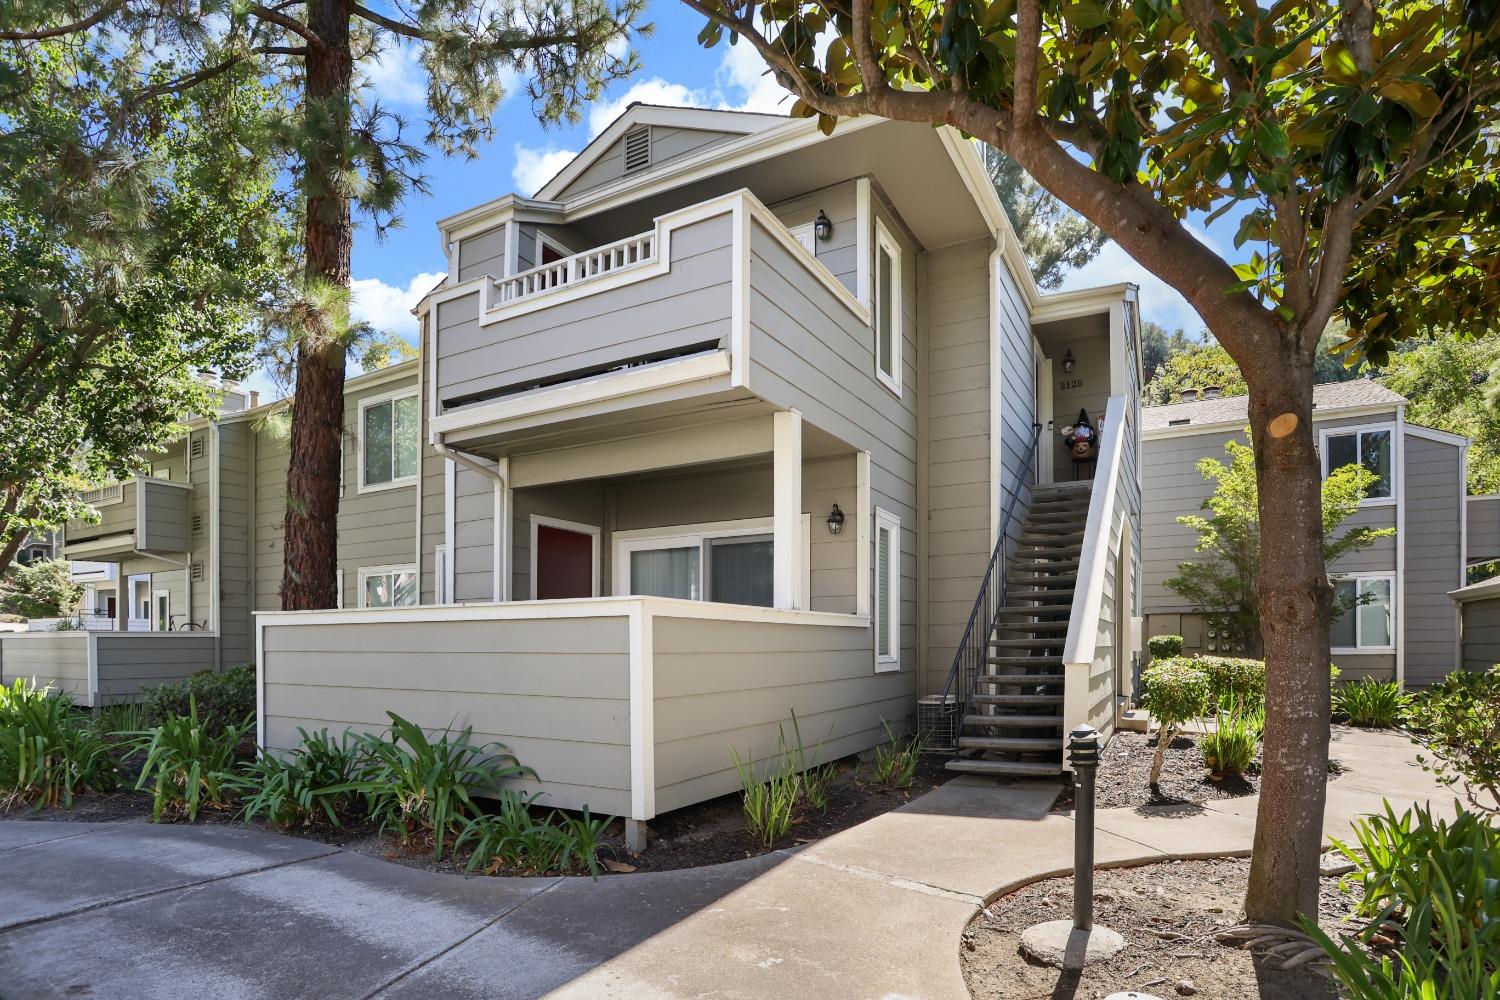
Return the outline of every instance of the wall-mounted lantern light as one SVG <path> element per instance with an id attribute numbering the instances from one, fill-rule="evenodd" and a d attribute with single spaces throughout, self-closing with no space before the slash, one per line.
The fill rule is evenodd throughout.
<path id="1" fill-rule="evenodd" d="M 814 230 L 815 236 L 818 241 L 826 241 L 830 239 L 833 231 L 833 225 L 830 219 L 826 215 L 824 211 L 820 210 L 814 224 Z"/>
<path id="2" fill-rule="evenodd" d="M 1071 351 L 1069 349 L 1065 354 L 1062 363 L 1062 368 L 1065 373 L 1072 373 L 1075 367 L 1076 363 Z"/>
<path id="3" fill-rule="evenodd" d="M 837 535 L 841 533 L 846 517 L 835 502 L 830 513 L 827 518 L 827 524 L 830 534 Z"/>

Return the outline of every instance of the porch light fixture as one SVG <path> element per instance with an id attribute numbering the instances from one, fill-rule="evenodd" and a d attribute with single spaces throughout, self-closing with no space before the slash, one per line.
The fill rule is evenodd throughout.
<path id="1" fill-rule="evenodd" d="M 835 502 L 830 513 L 827 518 L 827 524 L 830 534 L 837 535 L 841 533 L 846 517 Z"/>
<path id="2" fill-rule="evenodd" d="M 833 231 L 833 225 L 830 219 L 826 215 L 821 208 L 814 223 L 814 232 L 815 236 L 818 241 L 826 241 L 830 239 Z"/>
<path id="3" fill-rule="evenodd" d="M 1065 373 L 1072 373 L 1076 364 L 1075 360 L 1070 349 L 1066 352 L 1062 362 L 1062 368 Z"/>

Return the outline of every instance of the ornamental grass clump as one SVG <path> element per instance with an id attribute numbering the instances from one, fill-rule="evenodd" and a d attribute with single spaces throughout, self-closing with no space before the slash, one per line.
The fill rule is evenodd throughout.
<path id="1" fill-rule="evenodd" d="M 311 733 L 299 728 L 299 744 L 284 754 L 267 752 L 242 766 L 229 782 L 243 802 L 241 818 L 246 821 L 262 818 L 280 826 L 309 828 L 323 826 L 339 829 L 359 812 L 359 797 L 353 789 L 361 776 L 365 762 L 364 754 L 348 729 L 335 740 L 326 729 Z"/>
<path id="2" fill-rule="evenodd" d="M 1153 662 L 1143 673 L 1144 695 L 1141 702 L 1159 724 L 1158 742 L 1150 774 L 1150 785 L 1154 790 L 1159 785 L 1166 749 L 1183 724 L 1202 715 L 1206 708 L 1209 692 L 1209 679 L 1195 660 L 1179 657 Z"/>
<path id="3" fill-rule="evenodd" d="M 480 814 L 467 821 L 454 842 L 454 854 L 473 844 L 466 870 L 494 874 L 504 870 L 521 871 L 537 875 L 568 874 L 586 871 L 596 880 L 603 868 L 599 853 L 605 842 L 605 833 L 615 817 L 595 818 L 586 805 L 577 816 L 555 810 L 539 818 L 532 809 L 535 797 L 504 788 L 494 798 L 492 811 Z"/>
<path id="4" fill-rule="evenodd" d="M 1495 815 L 1500 813 L 1500 665 L 1482 673 L 1457 671 L 1416 697 L 1407 711 L 1407 721 L 1416 731 L 1424 752 L 1418 756 L 1419 762 L 1445 785 L 1461 790 L 1473 808 Z"/>
<path id="5" fill-rule="evenodd" d="M 1347 996 L 1361 1000 L 1436 1000 L 1440 998 L 1492 1000 L 1500 994 L 1500 832 L 1479 813 L 1460 810 L 1453 823 L 1434 818 L 1429 810 L 1417 807 L 1398 816 L 1387 802 L 1384 814 L 1355 820 L 1356 844 L 1333 843 L 1356 868 L 1340 884 L 1358 887 L 1354 915 L 1369 922 L 1356 933 L 1335 941 L 1311 920 L 1303 919 L 1303 928 L 1330 956 L 1334 973 Z M 1376 934 L 1401 942 L 1395 956 L 1372 957 L 1368 947 Z"/>
<path id="6" fill-rule="evenodd" d="M 1200 745 L 1205 761 L 1213 778 L 1242 776 L 1250 770 L 1258 755 L 1264 728 L 1264 706 L 1251 706 L 1242 701 L 1220 702 L 1216 712 L 1214 730 L 1204 735 Z"/>
<path id="7" fill-rule="evenodd" d="M 74 711 L 71 698 L 64 693 L 52 693 L 49 687 L 37 688 L 33 679 L 18 678 L 10 687 L 0 686 L 0 805 L 7 807 L 20 802 L 32 802 L 37 810 L 47 806 L 71 807 L 75 793 L 86 790 L 111 791 L 118 785 L 118 769 L 109 748 L 85 717 Z"/>
<path id="8" fill-rule="evenodd" d="M 1411 696 L 1402 691 L 1400 684 L 1394 681 L 1382 681 L 1367 677 L 1357 681 L 1338 685 L 1333 692 L 1334 710 L 1346 717 L 1350 725 L 1373 728 L 1393 728 L 1401 719 L 1412 700 Z"/>
<path id="9" fill-rule="evenodd" d="M 153 796 L 152 822 L 185 818 L 195 822 L 201 810 L 226 808 L 234 792 L 235 750 L 241 739 L 254 724 L 248 717 L 235 724 L 212 726 L 200 718 L 195 698 L 189 695 L 187 715 L 169 717 L 153 728 L 127 734 L 128 756 L 143 755 L 144 759 L 136 790 L 150 789 Z"/>

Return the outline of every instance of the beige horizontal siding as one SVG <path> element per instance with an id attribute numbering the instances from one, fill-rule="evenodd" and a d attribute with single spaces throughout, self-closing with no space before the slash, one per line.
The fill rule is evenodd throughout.
<path id="1" fill-rule="evenodd" d="M 0 678 L 8 686 L 20 678 L 34 678 L 38 686 L 51 686 L 57 691 L 68 694 L 80 705 L 89 705 L 88 664 L 88 634 L 81 632 L 62 632 L 58 633 L 25 633 L 0 636 Z"/>
<path id="2" fill-rule="evenodd" d="M 212 634 L 184 633 L 100 633 L 96 637 L 98 652 L 99 697 L 101 703 L 136 699 L 158 685 L 180 681 L 200 671 L 214 669 L 215 638 Z"/>

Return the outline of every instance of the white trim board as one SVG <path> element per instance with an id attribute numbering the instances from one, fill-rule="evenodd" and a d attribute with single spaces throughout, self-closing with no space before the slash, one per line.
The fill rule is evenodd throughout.
<path id="1" fill-rule="evenodd" d="M 1367 497 L 1360 500 L 1360 507 L 1377 507 L 1398 505 L 1404 492 L 1404 453 L 1401 416 L 1398 412 L 1395 422 L 1377 422 L 1355 425 L 1319 428 L 1318 449 L 1322 481 L 1330 475 L 1328 443 L 1329 437 L 1356 436 L 1357 461 L 1353 464 L 1362 464 L 1362 446 L 1359 442 L 1360 435 L 1384 431 L 1390 433 L 1390 495 L 1386 497 Z"/>
<path id="2" fill-rule="evenodd" d="M 420 421 L 420 394 L 416 385 L 360 399 L 358 403 L 355 430 L 357 477 L 357 493 L 362 494 L 414 486 L 420 484 L 422 459 Z M 386 482 L 373 484 L 367 482 L 366 473 L 365 434 L 365 414 L 368 409 L 386 403 L 391 403 L 392 479 Z M 395 455 L 397 444 L 395 437 L 395 402 L 409 397 L 418 399 L 418 425 L 415 429 L 417 437 L 417 471 L 409 476 L 395 477 Z M 345 463 L 341 461 L 341 495 L 343 480 L 343 468 Z"/>
<path id="3" fill-rule="evenodd" d="M 629 552 L 667 547 L 664 543 L 681 542 L 681 547 L 699 546 L 700 550 L 712 539 L 754 535 L 774 535 L 774 518 L 762 517 L 616 531 L 611 533 L 612 591 L 619 596 L 635 599 L 629 592 Z M 804 600 L 810 592 L 810 553 L 811 513 L 801 514 L 801 583 Z M 706 597 L 695 602 L 717 607 L 741 607 L 725 604 Z M 700 584 L 706 592 L 708 583 L 705 564 L 700 563 Z M 670 598 L 649 598 L 655 600 L 679 600 Z M 768 610 L 805 610 L 800 609 L 766 609 Z"/>

